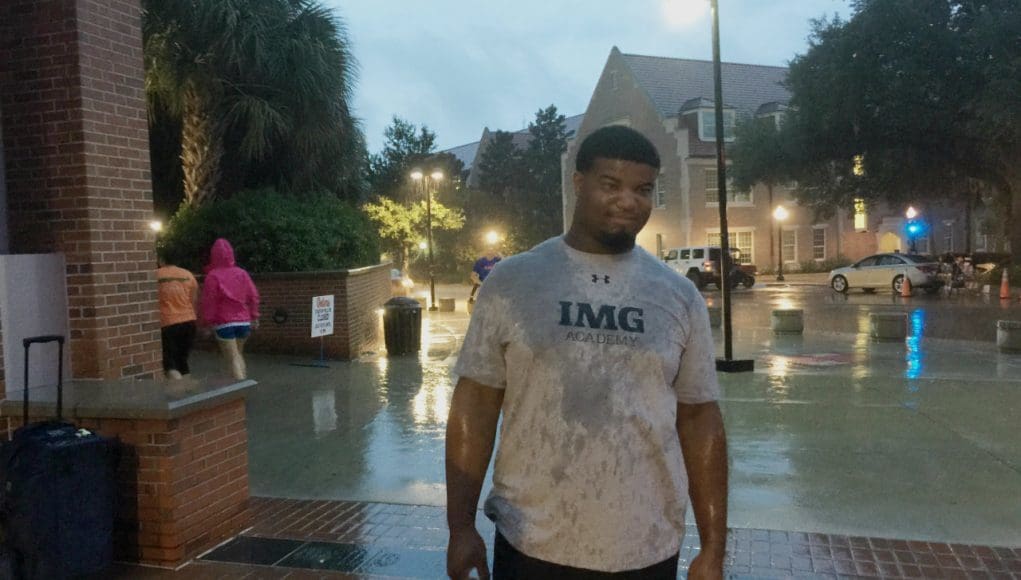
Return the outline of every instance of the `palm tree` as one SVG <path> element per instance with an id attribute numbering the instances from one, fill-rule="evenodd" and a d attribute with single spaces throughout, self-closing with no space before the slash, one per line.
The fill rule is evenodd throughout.
<path id="1" fill-rule="evenodd" d="M 164 116 L 179 121 L 185 204 L 198 205 L 216 195 L 223 182 L 224 168 L 230 169 L 236 187 L 268 185 L 336 189 L 355 176 L 365 157 L 362 136 L 347 104 L 351 96 L 355 70 L 343 24 L 335 13 L 312 0 L 143 0 L 143 28 L 147 94 L 152 122 Z"/>

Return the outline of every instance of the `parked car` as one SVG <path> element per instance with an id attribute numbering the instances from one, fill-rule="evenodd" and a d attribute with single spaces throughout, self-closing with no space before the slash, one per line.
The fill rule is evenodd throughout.
<path id="1" fill-rule="evenodd" d="M 689 278 L 700 291 L 708 284 L 713 284 L 720 288 L 722 248 L 714 246 L 698 246 L 668 249 L 663 259 L 667 265 Z M 735 287 L 740 284 L 747 288 L 751 288 L 755 284 L 755 265 L 739 264 L 740 253 L 737 249 L 731 249 L 732 259 L 727 261 L 727 266 L 738 265 L 731 273 L 731 286 Z"/>
<path id="2" fill-rule="evenodd" d="M 892 253 L 894 254 L 879 254 L 867 257 L 850 266 L 834 269 L 829 273 L 829 282 L 832 289 L 845 294 L 850 288 L 860 288 L 866 292 L 873 292 L 881 288 L 890 287 L 896 294 L 901 292 L 905 273 L 909 279 L 913 288 L 921 288 L 930 293 L 936 293 L 944 283 L 939 276 L 939 263 L 935 258 L 925 255 Z"/>

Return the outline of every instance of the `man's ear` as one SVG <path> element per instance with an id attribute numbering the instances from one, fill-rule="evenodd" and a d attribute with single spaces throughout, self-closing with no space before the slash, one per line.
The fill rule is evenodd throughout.
<path id="1" fill-rule="evenodd" d="M 572 180 L 575 194 L 576 198 L 580 197 L 583 189 L 583 184 L 585 177 L 583 173 L 579 171 L 576 171 L 573 173 Z"/>

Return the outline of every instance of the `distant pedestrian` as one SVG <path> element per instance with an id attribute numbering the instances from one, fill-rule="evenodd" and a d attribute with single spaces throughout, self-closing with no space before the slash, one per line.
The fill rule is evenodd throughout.
<path id="1" fill-rule="evenodd" d="M 219 348 L 233 377 L 238 380 L 246 378 L 247 374 L 243 353 L 244 344 L 253 329 L 258 327 L 259 311 L 259 294 L 248 273 L 236 265 L 233 248 L 226 239 L 221 238 L 216 240 L 212 248 L 202 291 L 201 311 L 204 325 L 214 328 Z"/>
<path id="2" fill-rule="evenodd" d="M 170 379 L 179 379 L 190 374 L 188 359 L 196 334 L 196 314 L 199 297 L 199 287 L 194 275 L 189 271 L 171 264 L 166 258 L 160 257 L 158 263 L 159 267 L 157 271 L 158 295 L 160 311 L 164 374 Z"/>
<path id="3" fill-rule="evenodd" d="M 473 285 L 470 296 L 469 301 L 473 303 L 475 299 L 476 293 L 495 266 L 502 260 L 502 255 L 495 249 L 491 247 L 474 263 L 470 277 L 471 281 Z"/>

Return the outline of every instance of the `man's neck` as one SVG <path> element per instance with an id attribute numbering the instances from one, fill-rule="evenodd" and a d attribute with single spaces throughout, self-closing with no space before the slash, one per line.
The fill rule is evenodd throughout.
<path id="1" fill-rule="evenodd" d="M 564 237 L 565 242 L 574 249 L 586 253 L 606 255 L 621 254 L 628 253 L 634 248 L 634 244 L 626 248 L 611 247 L 604 244 L 595 237 L 583 232 L 575 226 L 572 226 Z"/>

